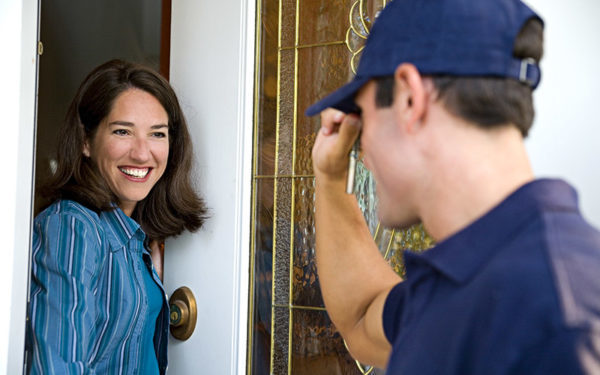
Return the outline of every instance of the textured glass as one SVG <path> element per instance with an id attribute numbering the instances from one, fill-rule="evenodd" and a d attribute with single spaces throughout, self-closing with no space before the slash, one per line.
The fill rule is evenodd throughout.
<path id="1" fill-rule="evenodd" d="M 281 0 L 281 21 L 282 25 L 281 30 L 281 48 L 293 48 L 296 43 L 296 12 L 297 0 Z"/>
<path id="2" fill-rule="evenodd" d="M 351 2 L 344 0 L 302 0 L 300 3 L 299 15 L 301 24 L 299 32 L 299 45 L 306 45 L 326 43 L 336 41 L 344 41 L 346 30 L 348 26 L 347 16 L 349 13 Z M 340 19 L 340 16 L 345 18 Z"/>
<path id="3" fill-rule="evenodd" d="M 291 175 L 292 171 L 294 126 L 294 104 L 295 91 L 294 87 L 295 77 L 295 58 L 293 49 L 280 52 L 280 87 L 279 110 L 279 124 L 278 147 L 278 175 Z"/>
<path id="4" fill-rule="evenodd" d="M 417 224 L 405 230 L 399 230 L 395 231 L 393 241 L 390 248 L 390 253 L 387 258 L 390 264 L 398 274 L 404 277 L 406 272 L 403 259 L 403 250 L 406 250 L 419 253 L 431 248 L 434 244 L 433 240 L 425 231 L 422 224 Z"/>
<path id="5" fill-rule="evenodd" d="M 390 229 L 385 228 L 380 225 L 377 237 L 375 241 L 381 254 L 385 257 L 389 257 L 390 252 L 391 252 L 393 236 L 395 235 L 395 231 Z"/>
<path id="6" fill-rule="evenodd" d="M 370 172 L 366 168 L 362 162 L 358 161 L 356 168 L 355 183 L 355 194 L 360 208 L 364 215 L 370 231 L 374 237 L 378 228 L 377 205 L 375 183 Z"/>
<path id="7" fill-rule="evenodd" d="M 275 304 L 280 305 L 289 305 L 290 273 L 290 250 L 291 244 L 290 240 L 291 234 L 291 210 L 292 202 L 291 189 L 292 179 L 288 178 L 283 178 L 276 181 L 277 190 L 276 229 L 275 245 L 276 249 L 274 272 L 274 284 Z"/>
<path id="8" fill-rule="evenodd" d="M 254 266 L 253 273 L 254 281 L 252 311 L 253 328 L 252 335 L 252 369 L 255 374 L 269 373 L 271 353 L 271 320 L 272 290 L 273 282 L 272 278 L 273 246 L 273 202 L 274 178 L 256 180 L 255 185 L 256 203 L 254 222 Z"/>
<path id="9" fill-rule="evenodd" d="M 348 375 L 361 374 L 354 361 L 347 352 L 343 340 L 325 311 L 294 309 L 293 314 L 292 343 L 292 363 L 291 374 L 298 375 Z"/>
<path id="10" fill-rule="evenodd" d="M 317 47 L 298 49 L 298 85 L 297 102 L 299 115 L 297 119 L 297 143 L 303 142 L 306 146 L 308 156 L 313 145 L 316 133 L 320 126 L 320 120 L 319 116 L 308 117 L 303 115 L 304 111 L 317 100 L 323 97 L 328 93 L 341 86 L 349 80 L 352 74 L 349 67 L 350 54 L 345 45 L 333 45 Z M 300 164 L 297 159 L 295 170 L 295 174 L 313 174 L 311 162 Z"/>
<path id="11" fill-rule="evenodd" d="M 286 307 L 274 307 L 274 318 L 273 322 L 274 328 L 273 353 L 273 369 L 272 374 L 277 375 L 284 375 L 288 374 L 288 361 L 289 349 L 290 327 L 289 328 L 290 310 Z M 255 375 L 263 375 L 259 373 Z"/>
<path id="12" fill-rule="evenodd" d="M 292 300 L 294 305 L 317 307 L 323 307 L 324 305 L 322 298 L 316 266 L 315 247 L 314 206 L 315 193 L 314 178 L 298 178 L 295 183 L 295 232 L 293 268 L 293 295 Z"/>
<path id="13" fill-rule="evenodd" d="M 296 141 L 296 150 L 295 173 L 298 175 L 311 175 L 313 171 L 312 166 L 312 147 L 316 138 L 316 132 L 311 134 L 307 134 L 303 136 L 297 136 Z"/>
<path id="14" fill-rule="evenodd" d="M 378 375 L 384 372 L 356 363 L 349 355 L 340 336 L 336 331 L 324 310 L 315 260 L 314 187 L 311 152 L 320 122 L 319 116 L 309 118 L 303 115 L 308 106 L 351 79 L 366 37 L 377 12 L 386 1 L 348 0 L 261 0 L 257 84 L 255 137 L 254 183 L 255 204 L 252 280 L 253 284 L 250 327 L 249 374 L 291 374 L 363 374 Z M 378 223 L 375 182 L 370 174 L 360 162 L 357 171 L 356 195 L 377 247 L 399 274 L 404 274 L 403 249 L 421 251 L 431 246 L 432 242 L 420 225 L 401 231 L 384 228 Z"/>

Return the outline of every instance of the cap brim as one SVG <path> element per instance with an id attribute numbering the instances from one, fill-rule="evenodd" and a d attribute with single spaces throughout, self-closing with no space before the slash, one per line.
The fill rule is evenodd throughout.
<path id="1" fill-rule="evenodd" d="M 356 78 L 319 101 L 310 106 L 305 112 L 305 116 L 312 116 L 318 114 L 325 109 L 331 107 L 342 111 L 346 113 L 353 113 L 359 111 L 354 101 L 355 94 L 370 78 L 359 78 L 361 79 Z"/>

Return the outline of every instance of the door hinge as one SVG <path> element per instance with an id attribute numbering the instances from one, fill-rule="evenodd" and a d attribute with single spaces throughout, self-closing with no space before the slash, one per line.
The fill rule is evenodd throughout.
<path id="1" fill-rule="evenodd" d="M 44 46 L 42 42 L 43 41 L 38 41 L 37 50 L 37 52 L 39 56 L 43 55 L 44 50 Z"/>

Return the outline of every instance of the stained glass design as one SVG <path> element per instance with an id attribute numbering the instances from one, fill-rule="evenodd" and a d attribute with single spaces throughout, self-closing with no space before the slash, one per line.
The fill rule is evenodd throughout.
<path id="1" fill-rule="evenodd" d="M 303 115 L 304 110 L 315 101 L 352 78 L 371 25 L 386 0 L 257 0 L 257 62 L 254 135 L 253 205 L 248 353 L 247 374 L 260 375 L 308 374 L 379 375 L 384 371 L 362 365 L 351 358 L 341 337 L 325 312 L 315 260 L 314 185 L 311 151 L 320 123 L 318 116 L 309 118 Z M 404 275 L 403 250 L 424 251 L 433 243 L 420 225 L 400 232 L 379 226 L 376 213 L 377 206 L 375 181 L 360 161 L 357 172 L 356 197 L 378 248 L 398 274 Z"/>

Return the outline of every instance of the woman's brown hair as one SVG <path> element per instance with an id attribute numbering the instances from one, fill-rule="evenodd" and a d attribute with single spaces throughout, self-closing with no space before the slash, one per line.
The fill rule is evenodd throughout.
<path id="1" fill-rule="evenodd" d="M 40 190 L 41 195 L 50 202 L 59 199 L 72 199 L 97 212 L 112 209 L 118 200 L 106 183 L 94 162 L 82 154 L 85 140 L 92 140 L 102 120 L 108 116 L 117 97 L 125 91 L 132 88 L 140 89 L 154 96 L 161 104 L 168 115 L 169 147 L 169 156 L 165 172 L 146 197 L 136 205 L 131 217 L 138 222 L 149 237 L 153 239 L 161 239 L 180 234 L 184 229 L 195 231 L 201 227 L 206 217 L 206 207 L 203 200 L 196 193 L 191 182 L 191 174 L 193 158 L 192 144 L 185 119 L 174 91 L 166 80 L 157 73 L 146 67 L 120 60 L 111 60 L 97 67 L 84 79 L 68 109 L 65 121 L 59 134 L 56 171 Z"/>

